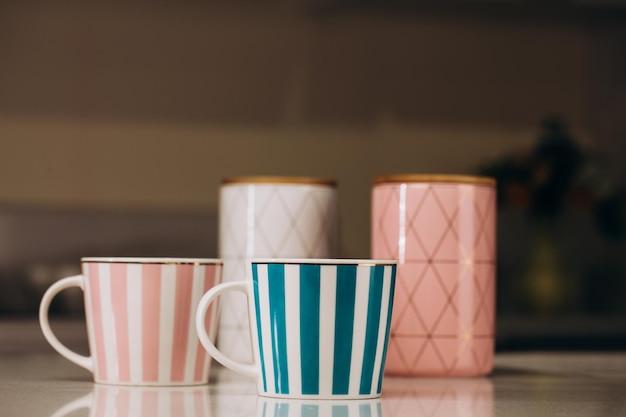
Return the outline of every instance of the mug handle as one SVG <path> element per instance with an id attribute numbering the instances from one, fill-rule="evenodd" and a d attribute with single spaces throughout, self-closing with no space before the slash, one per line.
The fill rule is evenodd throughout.
<path id="1" fill-rule="evenodd" d="M 80 409 L 86 408 L 91 409 L 92 397 L 93 393 L 90 393 L 69 403 L 60 408 L 49 417 L 65 417 L 70 414 Z"/>
<path id="2" fill-rule="evenodd" d="M 74 352 L 61 343 L 51 329 L 48 316 L 49 308 L 53 298 L 60 292 L 65 289 L 72 287 L 78 287 L 84 291 L 84 280 L 82 274 L 61 279 L 50 286 L 43 296 L 40 304 L 39 315 L 39 321 L 44 336 L 48 342 L 56 351 L 67 359 L 93 373 L 94 370 L 92 357 L 83 356 Z"/>
<path id="3" fill-rule="evenodd" d="M 200 342 L 213 358 L 225 366 L 235 371 L 251 377 L 256 377 L 258 373 L 255 365 L 246 364 L 238 362 L 228 357 L 218 350 L 214 343 L 206 332 L 205 320 L 206 314 L 210 304 L 216 300 L 218 296 L 227 291 L 238 291 L 248 295 L 247 285 L 245 281 L 236 281 L 216 285 L 212 288 L 203 296 L 199 302 L 196 315 L 196 328 Z"/>

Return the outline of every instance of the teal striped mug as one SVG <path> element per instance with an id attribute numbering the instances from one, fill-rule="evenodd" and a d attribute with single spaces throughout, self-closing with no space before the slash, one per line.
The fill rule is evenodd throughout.
<path id="1" fill-rule="evenodd" d="M 379 397 L 381 392 L 394 298 L 396 261 L 328 259 L 250 259 L 246 261 L 247 280 L 219 284 L 209 290 L 199 302 L 196 318 L 199 340 L 212 357 L 225 366 L 243 374 L 256 378 L 259 395 L 273 397 L 331 399 L 362 399 Z M 209 307 L 220 295 L 229 291 L 238 291 L 247 294 L 254 364 L 244 364 L 232 359 L 217 349 L 205 329 L 205 316 Z"/>

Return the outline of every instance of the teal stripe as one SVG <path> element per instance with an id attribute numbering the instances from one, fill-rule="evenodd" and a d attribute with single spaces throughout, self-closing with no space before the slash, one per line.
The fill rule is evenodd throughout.
<path id="1" fill-rule="evenodd" d="M 384 369 L 387 353 L 390 331 L 394 297 L 395 290 L 396 272 L 396 265 L 391 265 L 391 280 L 387 321 L 386 325 L 385 342 L 383 350 L 383 354 L 377 389 L 377 393 L 380 394 L 382 389 L 382 385 Z"/>
<path id="2" fill-rule="evenodd" d="M 307 404 L 303 404 L 301 407 L 301 417 L 319 417 L 319 407 L 316 405 Z"/>
<path id="3" fill-rule="evenodd" d="M 364 353 L 359 394 L 370 394 L 372 390 L 372 383 L 374 364 L 376 356 L 381 310 L 383 281 L 385 266 L 376 266 L 370 268 L 370 276 L 366 331 L 364 347 Z"/>
<path id="4" fill-rule="evenodd" d="M 276 404 L 273 417 L 289 417 L 289 403 L 279 403 L 277 404 Z"/>
<path id="5" fill-rule="evenodd" d="M 253 263 L 252 268 L 253 287 L 255 304 L 255 312 L 257 332 L 258 342 L 259 346 L 260 364 L 262 376 L 263 388 L 264 392 L 267 392 L 266 371 L 263 350 L 263 340 L 261 330 L 260 307 L 259 293 L 258 284 L 258 265 L 254 264 Z"/>
<path id="6" fill-rule="evenodd" d="M 302 394 L 319 394 L 319 352 L 320 342 L 319 338 L 320 328 L 320 265 L 300 265 L 300 333 Z"/>
<path id="7" fill-rule="evenodd" d="M 349 417 L 349 409 L 347 405 L 334 405 L 333 404 L 331 413 L 332 417 Z"/>
<path id="8" fill-rule="evenodd" d="M 287 346 L 286 341 L 286 327 L 285 306 L 284 265 L 280 264 L 268 264 L 268 273 L 269 304 L 270 312 L 270 324 L 272 343 L 272 354 L 274 365 L 275 393 L 289 394 Z"/>
<path id="9" fill-rule="evenodd" d="M 348 394 L 349 390 L 350 369 L 354 320 L 356 280 L 356 274 L 357 270 L 356 265 L 337 265 L 337 277 L 335 327 L 334 355 L 333 374 L 333 384 L 332 393 L 337 395 Z"/>
<path id="10" fill-rule="evenodd" d="M 372 408 L 371 404 L 360 404 L 359 407 L 359 417 L 372 417 Z"/>

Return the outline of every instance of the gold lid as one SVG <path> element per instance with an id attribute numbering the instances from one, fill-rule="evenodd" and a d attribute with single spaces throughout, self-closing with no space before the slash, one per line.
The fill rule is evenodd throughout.
<path id="1" fill-rule="evenodd" d="M 310 177 L 286 176 L 241 176 L 237 177 L 228 177 L 222 179 L 222 184 L 240 184 L 244 183 L 263 184 L 289 184 L 322 185 L 334 187 L 338 184 L 334 179 Z"/>
<path id="2" fill-rule="evenodd" d="M 494 186 L 497 182 L 493 177 L 464 175 L 448 174 L 398 174 L 394 175 L 385 175 L 376 177 L 373 184 L 394 183 L 446 183 L 469 184 Z"/>

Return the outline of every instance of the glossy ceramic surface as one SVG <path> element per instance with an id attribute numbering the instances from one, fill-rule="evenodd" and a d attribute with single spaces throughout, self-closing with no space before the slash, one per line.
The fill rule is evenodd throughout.
<path id="1" fill-rule="evenodd" d="M 336 183 L 331 180 L 302 177 L 236 177 L 224 179 L 220 189 L 219 208 L 219 229 L 218 246 L 219 256 L 224 262 L 224 282 L 238 281 L 245 277 L 245 259 L 252 257 L 279 257 L 324 258 L 336 256 L 337 241 L 337 204 Z M 238 359 L 249 363 L 253 360 L 246 306 L 236 294 L 225 294 L 222 301 L 218 339 L 219 346 Z"/>
<path id="2" fill-rule="evenodd" d="M 279 260 L 253 260 L 249 262 L 249 280 L 219 285 L 207 293 L 199 303 L 197 320 L 201 341 L 215 359 L 232 369 L 257 378 L 259 395 L 294 398 L 352 399 L 380 397 L 383 380 L 383 371 L 389 334 L 395 282 L 395 261 L 349 260 L 332 260 L 299 262 L 293 259 Z M 219 352 L 202 333 L 201 327 L 205 310 L 220 294 L 233 290 L 243 292 L 248 296 L 255 360 L 255 366 L 239 364 L 229 357 L 229 352 Z"/>
<path id="3" fill-rule="evenodd" d="M 40 318 L 42 329 L 50 344 L 62 355 L 93 373 L 95 381 L 110 384 L 137 385 L 193 385 L 208 383 L 210 358 L 200 344 L 195 329 L 195 314 L 198 303 L 203 294 L 221 280 L 221 262 L 214 260 L 146 258 L 83 258 L 83 275 L 65 278 L 53 285 L 43 297 Z M 91 356 L 81 356 L 71 351 L 61 344 L 49 327 L 47 316 L 50 302 L 57 293 L 74 285 L 84 290 L 85 313 Z M 213 338 L 215 333 L 216 321 L 211 311 L 204 324 Z"/>
<path id="4" fill-rule="evenodd" d="M 390 343 L 386 368 L 387 373 L 397 375 L 434 376 L 481 376 L 489 373 L 493 365 L 495 314 L 495 191 L 492 181 L 462 177 L 462 182 L 455 176 L 435 176 L 421 177 L 385 177 L 389 182 L 380 182 L 375 185 L 372 194 L 372 257 L 398 259 L 397 285 Z M 420 183 L 419 178 L 430 180 Z M 416 182 L 402 181 L 408 179 Z"/>

